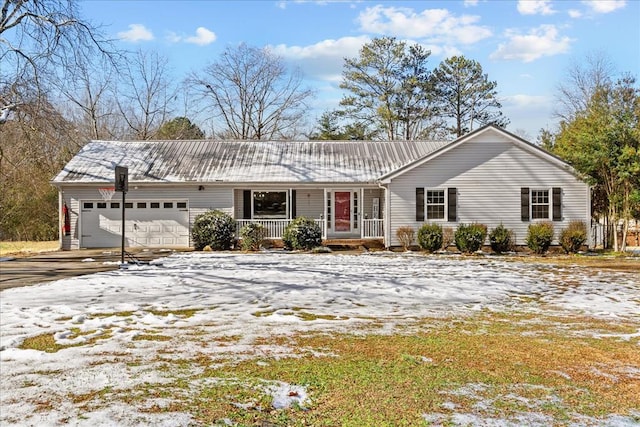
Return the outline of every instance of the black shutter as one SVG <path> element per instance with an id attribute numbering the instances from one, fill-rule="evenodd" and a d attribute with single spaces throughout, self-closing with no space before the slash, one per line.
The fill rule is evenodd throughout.
<path id="1" fill-rule="evenodd" d="M 424 209 L 425 207 L 424 192 L 424 188 L 416 188 L 416 221 L 424 221 L 425 217 Z"/>
<path id="2" fill-rule="evenodd" d="M 296 202 L 297 204 L 296 195 L 296 190 L 291 190 L 291 218 L 294 219 L 297 217 L 296 210 Z"/>
<path id="3" fill-rule="evenodd" d="M 251 194 L 251 190 L 244 190 L 243 193 L 243 219 L 251 219 L 251 203 L 252 199 Z"/>
<path id="4" fill-rule="evenodd" d="M 457 188 L 448 188 L 448 197 L 447 201 L 448 205 L 448 222 L 457 222 Z"/>
<path id="5" fill-rule="evenodd" d="M 530 219 L 530 200 L 529 202 L 530 195 L 529 188 L 521 188 L 521 220 L 524 222 L 528 222 Z"/>
<path id="6" fill-rule="evenodd" d="M 553 199 L 552 197 L 553 205 L 553 221 L 562 221 L 562 189 L 554 186 L 553 191 Z"/>

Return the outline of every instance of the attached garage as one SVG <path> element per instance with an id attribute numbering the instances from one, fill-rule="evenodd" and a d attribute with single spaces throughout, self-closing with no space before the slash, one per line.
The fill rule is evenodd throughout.
<path id="1" fill-rule="evenodd" d="M 127 247 L 189 247 L 189 215 L 188 202 L 184 200 L 127 200 L 125 208 L 125 235 Z M 80 204 L 81 208 L 79 221 L 81 232 L 80 246 L 86 248 L 117 247 L 121 245 L 122 206 L 120 201 L 88 200 L 82 200 Z"/>

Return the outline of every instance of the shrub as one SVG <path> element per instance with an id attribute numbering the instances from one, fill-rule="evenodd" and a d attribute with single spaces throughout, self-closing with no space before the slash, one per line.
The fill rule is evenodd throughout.
<path id="1" fill-rule="evenodd" d="M 397 237 L 402 246 L 405 251 L 409 250 L 413 243 L 414 239 L 415 233 L 413 228 L 408 226 L 404 226 L 397 229 L 396 234 Z"/>
<path id="2" fill-rule="evenodd" d="M 442 246 L 443 235 L 443 231 L 441 226 L 437 224 L 423 224 L 418 231 L 418 243 L 422 249 L 429 252 L 433 252 L 439 250 Z"/>
<path id="3" fill-rule="evenodd" d="M 241 240 L 241 245 L 243 250 L 258 251 L 262 245 L 267 236 L 268 232 L 267 228 L 261 224 L 257 223 L 249 223 L 242 227 L 239 232 Z"/>
<path id="4" fill-rule="evenodd" d="M 560 243 L 563 249 L 568 253 L 577 253 L 587 240 L 587 233 L 586 224 L 582 221 L 571 221 L 567 227 L 561 231 L 559 238 Z"/>
<path id="5" fill-rule="evenodd" d="M 192 229 L 192 236 L 194 244 L 196 250 L 201 250 L 208 245 L 214 250 L 227 250 L 231 248 L 235 242 L 236 222 L 230 215 L 218 210 L 211 210 L 196 216 Z"/>
<path id="6" fill-rule="evenodd" d="M 454 235 L 455 246 L 463 253 L 472 253 L 477 251 L 482 247 L 487 235 L 487 227 L 483 224 L 473 223 L 475 224 L 463 224 L 459 225 Z"/>
<path id="7" fill-rule="evenodd" d="M 529 225 L 526 240 L 527 245 L 535 254 L 542 254 L 547 251 L 553 239 L 554 232 L 554 228 L 552 223 L 548 221 L 534 223 Z"/>
<path id="8" fill-rule="evenodd" d="M 313 219 L 305 217 L 298 217 L 291 222 L 284 230 L 282 238 L 285 248 L 299 250 L 309 250 L 321 245 L 322 241 L 322 232 L 319 225 Z"/>
<path id="9" fill-rule="evenodd" d="M 454 232 L 453 228 L 449 227 L 444 227 L 443 230 L 443 236 L 442 247 L 441 249 L 445 250 L 454 243 Z"/>
<path id="10" fill-rule="evenodd" d="M 514 245 L 513 232 L 501 224 L 493 229 L 489 235 L 490 245 L 493 251 L 497 253 L 501 253 L 506 252 L 512 250 Z"/>

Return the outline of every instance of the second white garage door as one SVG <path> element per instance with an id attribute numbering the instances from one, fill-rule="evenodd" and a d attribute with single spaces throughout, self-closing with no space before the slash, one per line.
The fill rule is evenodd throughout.
<path id="1" fill-rule="evenodd" d="M 189 213 L 187 201 L 179 200 L 133 200 L 126 203 L 125 216 L 125 235 L 127 247 L 189 247 Z M 80 218 L 82 231 L 81 246 L 86 248 L 119 247 L 121 243 L 122 209 L 121 203 L 117 201 L 85 200 L 81 202 L 81 214 Z"/>

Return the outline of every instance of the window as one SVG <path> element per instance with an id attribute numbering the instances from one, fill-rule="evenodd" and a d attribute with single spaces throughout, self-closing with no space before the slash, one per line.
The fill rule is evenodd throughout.
<path id="1" fill-rule="evenodd" d="M 110 208 L 115 209 L 121 208 L 120 207 L 120 203 L 118 202 L 111 202 L 110 204 Z"/>
<path id="2" fill-rule="evenodd" d="M 427 219 L 445 219 L 445 190 L 426 190 L 426 215 Z"/>
<path id="3" fill-rule="evenodd" d="M 186 209 L 187 207 L 187 203 L 185 202 L 177 202 L 176 204 L 178 209 Z"/>
<path id="4" fill-rule="evenodd" d="M 160 208 L 160 203 L 158 202 L 151 202 L 150 204 L 150 208 L 155 209 Z"/>
<path id="5" fill-rule="evenodd" d="M 253 218 L 287 218 L 287 191 L 277 192 L 257 192 L 253 192 Z"/>
<path id="6" fill-rule="evenodd" d="M 83 209 L 93 209 L 94 205 L 93 202 L 84 202 L 83 205 Z"/>
<path id="7" fill-rule="evenodd" d="M 549 219 L 550 205 L 549 190 L 531 190 L 531 219 Z"/>
<path id="8" fill-rule="evenodd" d="M 125 204 L 125 208 L 128 209 L 132 209 L 133 207 L 133 203 L 129 202 L 126 202 Z"/>
<path id="9" fill-rule="evenodd" d="M 106 202 L 98 202 L 97 204 L 97 208 L 101 208 L 103 209 L 107 207 L 107 206 Z"/>
<path id="10" fill-rule="evenodd" d="M 147 203 L 145 202 L 138 202 L 137 204 L 137 208 L 138 208 L 142 209 L 147 208 Z"/>
<path id="11" fill-rule="evenodd" d="M 167 209 L 169 209 L 173 208 L 173 202 L 164 202 L 163 207 Z"/>

